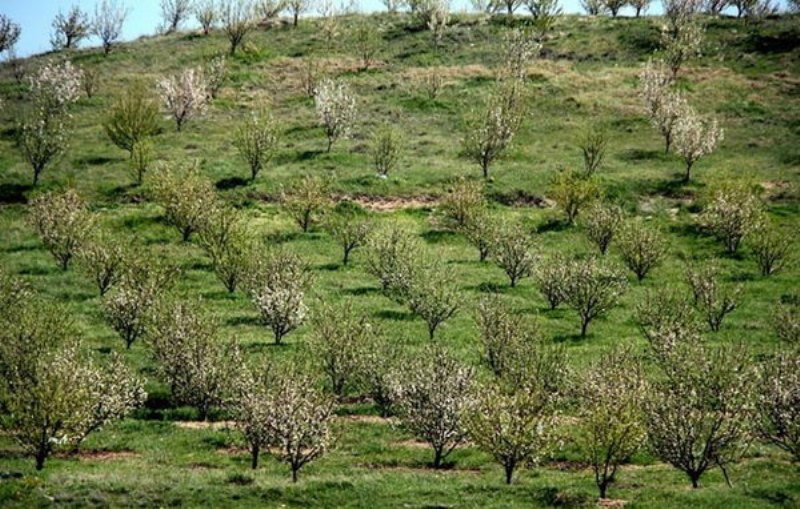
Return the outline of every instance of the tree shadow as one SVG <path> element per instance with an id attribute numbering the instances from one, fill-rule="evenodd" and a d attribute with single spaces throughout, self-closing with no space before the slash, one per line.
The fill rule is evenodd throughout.
<path id="1" fill-rule="evenodd" d="M 342 293 L 354 296 L 361 296 L 379 293 L 379 289 L 375 287 L 367 286 L 362 287 L 354 288 L 342 290 Z"/>
<path id="2" fill-rule="evenodd" d="M 228 190 L 240 187 L 246 186 L 249 184 L 249 180 L 236 176 L 232 177 L 229 177 L 218 180 L 215 184 L 215 187 L 220 190 Z"/>
<path id="3" fill-rule="evenodd" d="M 226 325 L 233 326 L 239 326 L 243 325 L 252 326 L 258 326 L 262 325 L 260 318 L 256 316 L 247 315 L 243 316 L 234 316 L 229 318 L 225 321 Z"/>
<path id="4" fill-rule="evenodd" d="M 374 314 L 376 317 L 389 320 L 402 321 L 411 321 L 415 319 L 415 316 L 413 312 L 407 311 L 385 310 L 381 310 Z"/>
<path id="5" fill-rule="evenodd" d="M 617 157 L 620 161 L 633 162 L 661 159 L 664 154 L 664 152 L 660 150 L 628 149 L 618 154 Z"/>
<path id="6" fill-rule="evenodd" d="M 0 184 L 0 204 L 23 204 L 27 203 L 26 193 L 32 189 L 32 185 L 26 184 L 2 183 L 4 184 Z"/>
<path id="7" fill-rule="evenodd" d="M 567 221 L 557 218 L 550 218 L 545 222 L 537 228 L 537 232 L 541 233 L 550 232 L 561 232 L 569 229 L 571 225 Z"/>
<path id="8" fill-rule="evenodd" d="M 119 160 L 118 158 L 114 158 L 106 156 L 88 156 L 86 157 L 82 157 L 75 160 L 77 164 L 93 166 L 98 166 L 108 164 Z"/>

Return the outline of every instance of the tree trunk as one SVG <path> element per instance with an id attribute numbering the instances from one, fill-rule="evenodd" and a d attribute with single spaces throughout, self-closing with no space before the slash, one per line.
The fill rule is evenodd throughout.
<path id="1" fill-rule="evenodd" d="M 352 248 L 348 248 L 346 247 L 344 248 L 343 261 L 343 265 L 348 265 L 350 252 Z"/>
<path id="2" fill-rule="evenodd" d="M 684 183 L 688 183 L 690 181 L 691 175 L 691 171 L 693 164 L 694 163 L 687 163 L 686 168 L 686 169 L 683 180 Z"/>
<path id="3" fill-rule="evenodd" d="M 296 27 L 298 26 L 298 22 L 299 12 L 295 11 L 293 14 L 293 26 Z"/>
<path id="4" fill-rule="evenodd" d="M 255 445 L 251 447 L 251 468 L 255 470 L 258 466 L 258 464 L 260 449 L 258 445 Z"/>
<path id="5" fill-rule="evenodd" d="M 292 482 L 295 483 L 297 482 L 298 478 L 298 472 L 300 467 L 296 465 L 293 464 L 292 467 Z"/>
<path id="6" fill-rule="evenodd" d="M 586 336 L 588 327 L 590 320 L 584 318 L 583 320 L 582 318 L 581 330 L 581 335 L 580 333 L 581 338 Z"/>
<path id="7" fill-rule="evenodd" d="M 608 483 L 609 482 L 605 479 L 599 482 L 598 483 L 598 487 L 601 499 L 605 499 L 607 494 Z"/>
<path id="8" fill-rule="evenodd" d="M 514 462 L 510 462 L 504 466 L 505 474 L 505 478 L 506 484 L 511 484 L 512 482 L 513 474 L 515 467 L 515 466 Z"/>
<path id="9" fill-rule="evenodd" d="M 442 449 L 440 448 L 435 448 L 434 450 L 435 454 L 434 456 L 433 467 L 437 469 L 441 467 L 442 457 Z"/>

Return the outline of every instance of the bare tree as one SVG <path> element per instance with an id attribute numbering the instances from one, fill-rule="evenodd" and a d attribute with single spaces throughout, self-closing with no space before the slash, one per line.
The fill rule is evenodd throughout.
<path id="1" fill-rule="evenodd" d="M 0 14 L 0 54 L 4 52 L 10 52 L 16 44 L 21 34 L 21 27 L 10 18 L 4 14 Z"/>
<path id="2" fill-rule="evenodd" d="M 73 5 L 66 14 L 59 11 L 52 23 L 53 33 L 51 37 L 51 43 L 54 49 L 71 49 L 77 47 L 80 41 L 88 36 L 91 28 L 88 14 L 80 9 L 79 5 Z"/>
<path id="3" fill-rule="evenodd" d="M 182 22 L 186 20 L 190 14 L 191 10 L 191 0 L 160 0 L 161 15 L 164 25 L 164 31 L 167 33 L 172 33 L 178 30 Z"/>
<path id="4" fill-rule="evenodd" d="M 105 56 L 109 54 L 113 45 L 118 41 L 122 34 L 122 29 L 128 12 L 123 3 L 116 0 L 102 0 L 95 7 L 94 16 L 92 22 L 92 34 L 98 37 L 101 40 Z"/>
<path id="5" fill-rule="evenodd" d="M 221 0 L 219 11 L 219 16 L 222 27 L 230 43 L 230 55 L 235 55 L 236 50 L 243 42 L 247 34 L 255 28 L 253 4 L 248 0 Z"/>

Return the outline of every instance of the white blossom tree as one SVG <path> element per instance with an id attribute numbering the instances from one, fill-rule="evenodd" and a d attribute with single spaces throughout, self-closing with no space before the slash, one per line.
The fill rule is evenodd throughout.
<path id="1" fill-rule="evenodd" d="M 79 251 L 86 241 L 94 226 L 94 219 L 89 211 L 85 202 L 76 191 L 70 189 L 63 192 L 53 192 L 40 196 L 31 202 L 30 223 L 36 230 L 43 244 L 51 253 L 63 270 L 67 270 L 72 259 Z"/>
<path id="2" fill-rule="evenodd" d="M 117 0 L 101 0 L 95 7 L 94 16 L 92 22 L 92 34 L 100 39 L 105 55 L 109 54 L 113 46 L 121 37 L 124 24 L 128 11 L 122 3 Z"/>
<path id="3" fill-rule="evenodd" d="M 161 15 L 163 23 L 163 30 L 169 34 L 177 31 L 182 23 L 188 18 L 191 13 L 191 0 L 160 0 Z"/>
<path id="4" fill-rule="evenodd" d="M 22 31 L 20 25 L 16 23 L 10 18 L 4 14 L 0 14 L 0 55 L 4 52 L 11 52 L 18 41 Z"/>
<path id="5" fill-rule="evenodd" d="M 163 78 L 158 82 L 157 87 L 164 107 L 173 118 L 176 123 L 176 130 L 181 131 L 184 124 L 191 118 L 201 116 L 207 109 L 209 99 L 208 84 L 201 68 L 189 68 L 176 75 Z"/>
<path id="6" fill-rule="evenodd" d="M 756 392 L 757 430 L 760 436 L 792 455 L 795 460 L 800 460 L 800 353 L 796 351 L 786 351 L 770 357 L 760 367 Z"/>
<path id="7" fill-rule="evenodd" d="M 565 302 L 576 311 L 581 320 L 581 337 L 585 337 L 590 323 L 596 318 L 606 313 L 615 306 L 618 300 L 626 290 L 627 286 L 626 278 L 611 266 L 601 263 L 594 257 L 583 260 L 577 260 L 569 263 L 569 273 L 565 287 Z"/>
<path id="8" fill-rule="evenodd" d="M 275 154 L 279 140 L 279 130 L 273 119 L 265 110 L 261 112 L 254 112 L 244 121 L 235 134 L 234 143 L 240 155 L 247 163 L 250 170 L 251 182 L 255 180 L 263 168 L 268 164 Z"/>
<path id="9" fill-rule="evenodd" d="M 703 119 L 691 108 L 686 107 L 677 117 L 672 130 L 673 148 L 675 152 L 683 158 L 686 166 L 683 182 L 690 182 L 692 167 L 700 158 L 713 152 L 724 139 L 724 132 L 718 125 L 716 119 Z"/>
<path id="10" fill-rule="evenodd" d="M 198 23 L 201 27 L 204 35 L 209 35 L 211 31 L 219 20 L 219 12 L 218 5 L 215 0 L 195 0 L 192 11 Z"/>
<path id="11" fill-rule="evenodd" d="M 247 34 L 255 28 L 255 13 L 253 3 L 249 0 L 220 0 L 219 17 L 222 27 L 230 43 L 230 55 L 233 56 L 238 48 L 242 45 Z"/>
<path id="12" fill-rule="evenodd" d="M 711 198 L 699 218 L 699 224 L 721 240 L 724 244 L 727 252 L 732 254 L 737 252 L 743 240 L 763 226 L 764 210 L 761 200 L 757 194 L 746 185 L 736 183 L 722 184 L 711 193 Z"/>
<path id="13" fill-rule="evenodd" d="M 343 82 L 326 79 L 318 84 L 314 94 L 315 105 L 318 121 L 325 131 L 328 141 L 326 152 L 330 152 L 334 142 L 341 138 L 348 138 L 356 117 L 356 99 L 348 85 Z"/>

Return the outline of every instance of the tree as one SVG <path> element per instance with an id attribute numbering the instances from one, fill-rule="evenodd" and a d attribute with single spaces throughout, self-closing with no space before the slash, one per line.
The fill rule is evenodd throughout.
<path id="1" fill-rule="evenodd" d="M 222 27 L 230 43 L 230 56 L 235 55 L 237 48 L 242 45 L 247 34 L 255 28 L 253 5 L 249 0 L 221 0 L 219 11 L 219 16 Z"/>
<path id="2" fill-rule="evenodd" d="M 153 157 L 153 145 L 148 138 L 137 142 L 133 145 L 129 162 L 129 169 L 134 178 L 137 185 L 141 186 L 144 180 L 144 176 L 149 170 L 151 166 Z"/>
<path id="3" fill-rule="evenodd" d="M 285 336 L 303 323 L 307 314 L 307 307 L 305 303 L 305 296 L 311 282 L 312 274 L 306 262 L 296 255 L 284 250 L 275 250 L 258 260 L 251 269 L 245 285 L 252 302 L 259 311 L 262 323 L 273 331 L 275 344 L 280 344 Z"/>
<path id="4" fill-rule="evenodd" d="M 703 42 L 704 34 L 704 28 L 700 22 L 697 13 L 699 2 L 695 0 L 667 0 L 665 7 L 665 23 L 662 27 L 661 34 L 661 47 L 666 61 L 671 70 L 673 80 L 677 77 L 679 70 L 686 61 L 700 54 L 700 48 Z"/>
<path id="5" fill-rule="evenodd" d="M 703 315 L 711 330 L 715 332 L 720 330 L 724 318 L 738 307 L 742 287 L 723 284 L 720 278 L 720 269 L 714 262 L 694 267 L 688 267 L 686 275 L 687 282 L 692 291 L 695 307 Z"/>
<path id="6" fill-rule="evenodd" d="M 800 460 L 800 354 L 795 351 L 781 353 L 770 357 L 760 366 L 756 392 L 757 431 L 760 436 L 780 448 L 793 455 L 795 460 Z"/>
<path id="7" fill-rule="evenodd" d="M 570 275 L 569 270 L 569 260 L 565 257 L 559 254 L 554 254 L 542 260 L 541 260 L 533 274 L 536 286 L 547 302 L 551 310 L 555 310 L 566 298 L 566 288 L 568 279 Z"/>
<path id="8" fill-rule="evenodd" d="M 255 253 L 255 247 L 252 234 L 242 213 L 238 210 L 231 207 L 216 206 L 210 212 L 206 220 L 199 231 L 199 243 L 211 260 L 214 273 L 229 293 L 233 293 L 246 278 Z"/>
<path id="9" fill-rule="evenodd" d="M 10 18 L 4 14 L 0 14 L 0 53 L 7 52 L 11 53 L 21 34 L 21 27 Z"/>
<path id="10" fill-rule="evenodd" d="M 242 124 L 237 130 L 234 141 L 234 146 L 238 149 L 240 156 L 249 164 L 252 183 L 260 172 L 270 161 L 274 156 L 277 150 L 279 139 L 279 129 L 267 111 L 253 112 Z"/>
<path id="11" fill-rule="evenodd" d="M 657 364 L 662 376 L 651 383 L 652 389 L 644 405 L 650 447 L 657 457 L 686 474 L 694 488 L 698 488 L 700 479 L 709 468 L 719 466 L 729 484 L 727 466 L 743 454 L 752 425 L 752 377 L 751 362 L 747 350 L 740 345 L 712 348 L 704 344 L 694 335 L 669 346 Z"/>
<path id="12" fill-rule="evenodd" d="M 330 152 L 332 145 L 339 139 L 348 137 L 355 121 L 356 113 L 356 100 L 347 84 L 329 79 L 324 79 L 317 86 L 314 93 L 315 106 L 319 124 L 323 127 L 327 137 L 328 143 L 326 152 Z"/>
<path id="13" fill-rule="evenodd" d="M 719 16 L 726 7 L 730 4 L 729 0 L 707 0 L 705 3 L 705 9 L 706 13 L 712 16 Z"/>
<path id="14" fill-rule="evenodd" d="M 323 455 L 331 447 L 333 436 L 331 427 L 335 406 L 332 400 L 316 387 L 316 380 L 295 367 L 281 369 L 273 368 L 272 372 L 245 376 L 240 384 L 239 394 L 232 406 L 237 424 L 241 428 L 251 447 L 252 468 L 257 468 L 259 452 L 263 448 L 271 447 L 277 460 L 290 464 L 293 482 L 297 481 L 298 471 L 305 465 Z"/>
<path id="15" fill-rule="evenodd" d="M 377 330 L 364 314 L 355 310 L 352 301 L 345 301 L 339 304 L 330 304 L 322 303 L 319 309 L 312 317 L 313 334 L 311 340 L 311 347 L 314 354 L 319 360 L 332 392 L 340 399 L 357 384 L 364 352 L 373 341 Z"/>
<path id="16" fill-rule="evenodd" d="M 97 366 L 93 360 L 85 356 L 79 336 L 66 310 L 35 298 L 22 302 L 10 313 L 4 313 L 0 319 L 0 400 L 5 417 L 0 422 L 7 434 L 15 439 L 35 460 L 37 470 L 41 470 L 50 454 L 56 450 L 68 446 L 77 447 L 88 434 L 106 424 L 123 416 L 143 402 L 145 396 L 141 382 L 132 375 L 116 356 L 105 368 Z"/>
<path id="17" fill-rule="evenodd" d="M 396 225 L 386 228 L 376 229 L 368 238 L 367 242 L 366 271 L 377 278 L 383 292 L 392 294 L 397 297 L 405 294 L 417 268 L 418 260 L 422 253 L 421 245 L 417 237 L 408 230 Z"/>
<path id="18" fill-rule="evenodd" d="M 530 12 L 533 19 L 533 25 L 537 33 L 536 37 L 538 41 L 543 41 L 554 28 L 558 19 L 562 15 L 562 10 L 559 4 L 559 0 L 525 0 L 525 4 Z"/>
<path id="19" fill-rule="evenodd" d="M 159 109 L 155 100 L 144 86 L 137 84 L 126 90 L 125 95 L 115 101 L 110 108 L 103 125 L 105 132 L 112 143 L 121 149 L 128 151 L 132 159 L 136 146 L 155 134 L 158 130 Z M 141 177 L 137 180 L 141 183 Z"/>
<path id="20" fill-rule="evenodd" d="M 129 259 L 123 273 L 114 289 L 106 295 L 103 304 L 105 317 L 110 326 L 116 331 L 125 342 L 126 348 L 130 349 L 134 342 L 144 335 L 153 311 L 158 307 L 164 295 L 174 284 L 178 274 L 176 269 L 153 259 L 138 256 Z"/>
<path id="21" fill-rule="evenodd" d="M 400 374 L 396 386 L 396 406 L 403 426 L 420 439 L 428 443 L 434 451 L 433 467 L 438 469 L 450 453 L 468 438 L 464 417 L 473 404 L 473 369 L 463 365 L 442 348 L 430 348 L 421 354 L 413 357 Z"/>
<path id="22" fill-rule="evenodd" d="M 800 295 L 792 294 L 786 300 L 782 299 L 776 307 L 773 320 L 776 336 L 785 343 L 791 346 L 796 345 L 800 345 Z"/>
<path id="23" fill-rule="evenodd" d="M 536 260 L 532 251 L 533 247 L 533 240 L 530 234 L 518 225 L 502 225 L 493 238 L 493 257 L 497 265 L 501 267 L 509 278 L 512 289 L 523 278 L 531 275 Z"/>
<path id="24" fill-rule="evenodd" d="M 76 48 L 82 39 L 88 37 L 91 27 L 88 14 L 80 9 L 79 5 L 73 5 L 66 14 L 59 11 L 52 23 L 53 32 L 51 38 L 51 44 L 55 50 L 64 49 L 71 49 Z"/>
<path id="25" fill-rule="evenodd" d="M 433 340 L 435 332 L 440 325 L 451 317 L 457 312 L 462 297 L 457 290 L 454 276 L 450 270 L 440 262 L 431 261 L 414 271 L 407 293 L 408 306 L 415 314 L 425 320 L 428 328 L 429 339 Z"/>
<path id="26" fill-rule="evenodd" d="M 400 364 L 402 360 L 400 354 L 400 348 L 396 342 L 388 340 L 382 333 L 373 333 L 362 353 L 362 357 L 357 375 L 360 384 L 377 407 L 382 417 L 387 417 L 392 414 L 396 394 L 394 390 Z"/>
<path id="27" fill-rule="evenodd" d="M 592 467 L 600 498 L 606 498 L 608 486 L 614 482 L 620 465 L 628 460 L 644 443 L 646 438 L 645 417 L 642 409 L 647 395 L 647 389 L 641 364 L 630 349 L 616 347 L 590 366 L 583 377 L 579 390 L 582 433 L 578 435 L 580 448 Z"/>
<path id="28" fill-rule="evenodd" d="M 208 36 L 215 25 L 219 18 L 219 13 L 218 6 L 214 0 L 196 0 L 193 10 L 195 18 L 202 28 L 204 35 Z"/>
<path id="29" fill-rule="evenodd" d="M 751 233 L 757 230 L 763 220 L 763 206 L 757 194 L 751 190 L 748 186 L 736 183 L 723 184 L 712 191 L 710 201 L 699 218 L 700 225 L 724 242 L 727 252 L 732 254 L 737 252 L 742 241 Z"/>
<path id="30" fill-rule="evenodd" d="M 621 230 L 617 244 L 623 261 L 641 282 L 648 273 L 662 261 L 666 254 L 667 248 L 666 240 L 658 229 L 646 226 L 642 220 L 638 218 L 627 223 Z"/>
<path id="31" fill-rule="evenodd" d="M 293 183 L 288 189 L 282 189 L 280 197 L 281 205 L 292 217 L 305 234 L 310 228 L 327 210 L 330 206 L 331 200 L 328 189 L 328 181 L 311 175 L 307 175 Z"/>
<path id="32" fill-rule="evenodd" d="M 225 55 L 218 55 L 210 60 L 204 68 L 204 75 L 206 79 L 206 86 L 210 99 L 216 99 L 224 83 L 227 76 L 227 61 Z"/>
<path id="33" fill-rule="evenodd" d="M 635 9 L 637 19 L 648 10 L 651 0 L 632 0 L 628 3 Z"/>
<path id="34" fill-rule="evenodd" d="M 261 0 L 257 2 L 255 7 L 257 11 L 261 15 L 264 20 L 269 21 L 277 17 L 287 6 L 287 2 L 284 0 Z"/>
<path id="35" fill-rule="evenodd" d="M 180 24 L 191 14 L 191 0 L 160 0 L 161 14 L 164 25 L 164 31 L 169 34 L 178 31 Z"/>
<path id="36" fill-rule="evenodd" d="M 176 130 L 180 132 L 185 122 L 194 117 L 200 116 L 205 113 L 209 100 L 208 84 L 201 69 L 189 68 L 177 75 L 163 78 L 156 84 L 162 101 L 163 106 L 176 122 Z"/>
<path id="37" fill-rule="evenodd" d="M 502 43 L 502 67 L 499 77 L 504 80 L 525 80 L 528 73 L 528 68 L 541 49 L 541 46 L 535 39 L 528 30 L 512 29 L 505 33 Z"/>
<path id="38" fill-rule="evenodd" d="M 605 203 L 598 201 L 591 205 L 587 211 L 584 217 L 583 223 L 586 235 L 590 241 L 594 243 L 598 248 L 601 254 L 605 255 L 610 244 L 617 234 L 623 223 L 624 217 L 624 212 L 619 206 Z"/>
<path id="39" fill-rule="evenodd" d="M 24 157 L 33 170 L 33 186 L 37 185 L 43 171 L 55 160 L 65 152 L 68 144 L 69 129 L 67 123 L 63 117 L 50 118 L 39 109 L 29 113 L 23 118 L 19 131 L 18 141 Z"/>
<path id="40" fill-rule="evenodd" d="M 339 17 L 342 10 L 335 4 L 333 0 L 318 0 L 316 9 L 319 15 L 319 32 L 324 41 L 328 51 L 332 50 L 333 44 L 340 34 L 340 21 Z"/>
<path id="41" fill-rule="evenodd" d="M 355 249 L 364 245 L 373 229 L 372 221 L 358 213 L 350 210 L 344 210 L 332 214 L 326 222 L 325 227 L 329 234 L 337 243 L 342 249 L 342 265 L 348 265 L 351 252 Z"/>
<path id="42" fill-rule="evenodd" d="M 444 225 L 454 230 L 462 229 L 474 218 L 484 213 L 487 206 L 487 202 L 484 193 L 484 187 L 482 183 L 470 181 L 461 177 L 449 188 L 437 207 L 438 215 Z"/>
<path id="43" fill-rule="evenodd" d="M 606 8 L 605 3 L 601 0 L 581 0 L 580 2 L 582 7 L 586 12 L 590 16 L 596 16 L 604 14 Z"/>
<path id="44" fill-rule="evenodd" d="M 373 164 L 378 175 L 383 178 L 388 177 L 389 172 L 393 170 L 396 166 L 399 158 L 400 148 L 403 142 L 402 138 L 395 128 L 387 125 L 376 130 L 373 136 L 370 151 Z"/>
<path id="45" fill-rule="evenodd" d="M 82 78 L 81 84 L 84 92 L 89 99 L 95 96 L 101 83 L 101 76 L 99 70 L 96 68 L 82 67 L 80 71 Z"/>
<path id="46" fill-rule="evenodd" d="M 95 7 L 94 17 L 92 21 L 92 34 L 101 40 L 105 56 L 109 54 L 114 44 L 118 41 L 122 34 L 122 30 L 128 11 L 122 3 L 118 3 L 117 0 L 102 0 Z"/>
<path id="47" fill-rule="evenodd" d="M 525 349 L 525 345 L 538 341 L 539 335 L 538 329 L 524 319 L 523 315 L 517 312 L 497 294 L 482 298 L 479 302 L 475 318 L 479 330 L 483 361 L 497 377 L 503 377 L 508 374 L 509 368 L 514 362 L 514 357 Z"/>
<path id="48" fill-rule="evenodd" d="M 157 374 L 170 388 L 173 401 L 180 405 L 188 405 L 196 408 L 200 419 L 206 420 L 212 408 L 222 406 L 231 391 L 234 379 L 241 367 L 240 353 L 235 343 L 219 341 L 219 326 L 216 320 L 210 316 L 199 301 L 175 301 L 162 303 L 155 311 L 151 324 L 148 328 L 147 340 L 157 367 Z"/>
<path id="49" fill-rule="evenodd" d="M 672 130 L 673 150 L 685 160 L 686 168 L 683 181 L 687 183 L 690 181 L 692 167 L 700 158 L 713 152 L 724 139 L 724 132 L 718 125 L 716 120 L 703 119 L 696 114 L 692 108 L 684 108 L 682 113 L 677 117 Z"/>
<path id="50" fill-rule="evenodd" d="M 362 64 L 362 69 L 366 71 L 372 64 L 377 54 L 379 53 L 382 40 L 379 30 L 375 27 L 373 23 L 366 21 L 362 21 L 357 24 L 353 32 L 353 38 L 354 48 L 361 60 Z"/>
<path id="51" fill-rule="evenodd" d="M 688 107 L 684 98 L 680 92 L 672 90 L 671 86 L 674 79 L 665 62 L 661 60 L 649 60 L 639 77 L 640 83 L 640 93 L 643 99 L 646 112 L 653 126 L 659 130 L 665 140 L 665 153 L 669 153 L 672 145 L 674 127 L 679 117 L 683 116 L 685 111 Z"/>
<path id="52" fill-rule="evenodd" d="M 628 0 L 602 0 L 603 2 L 604 10 L 611 13 L 612 17 L 616 17 L 621 9 L 628 4 Z"/>
<path id="53" fill-rule="evenodd" d="M 753 236 L 752 249 L 754 253 L 762 275 L 767 276 L 771 275 L 785 267 L 790 260 L 790 256 L 793 252 L 793 246 L 792 237 L 773 225 L 765 224 L 760 227 Z"/>
<path id="54" fill-rule="evenodd" d="M 466 219 L 466 223 L 458 229 L 478 251 L 478 257 L 480 262 L 485 261 L 491 253 L 493 249 L 493 238 L 499 226 L 499 220 L 485 208 L 478 209 Z"/>
<path id="55" fill-rule="evenodd" d="M 309 6 L 308 0 L 287 0 L 287 6 L 292 16 L 293 20 L 293 26 L 297 27 L 300 14 L 301 14 L 307 10 Z"/>
<path id="56" fill-rule="evenodd" d="M 67 270 L 70 262 L 84 244 L 94 225 L 94 221 L 83 199 L 73 189 L 62 192 L 53 192 L 40 196 L 31 202 L 30 224 L 35 228 L 43 244 L 53 256 L 63 270 Z"/>
<path id="57" fill-rule="evenodd" d="M 472 111 L 465 122 L 466 131 L 462 144 L 463 153 L 470 159 L 480 165 L 484 178 L 488 178 L 491 164 L 501 157 L 509 147 L 521 125 L 526 112 L 525 101 L 521 96 L 520 85 L 515 82 L 510 82 L 497 86 L 491 95 L 487 98 L 484 109 L 477 111 Z"/>
<path id="58" fill-rule="evenodd" d="M 150 194 L 155 202 L 163 207 L 166 221 L 179 231 L 184 242 L 188 242 L 192 234 L 203 228 L 216 201 L 216 196 L 211 182 L 200 174 L 198 167 L 179 168 L 171 166 L 162 166 L 154 176 L 151 182 Z"/>
<path id="59" fill-rule="evenodd" d="M 588 178 L 595 174 L 602 164 L 605 157 L 605 153 L 608 142 L 606 132 L 601 128 L 595 125 L 591 125 L 583 134 L 580 144 L 583 156 L 585 174 Z"/>
<path id="60" fill-rule="evenodd" d="M 67 59 L 60 63 L 49 59 L 29 80 L 29 97 L 33 107 L 45 121 L 66 116 L 69 105 L 76 102 L 80 98 L 83 76 L 81 69 L 75 66 Z"/>
<path id="61" fill-rule="evenodd" d="M 697 313 L 692 304 L 683 291 L 678 291 L 669 287 L 646 293 L 643 299 L 636 305 L 636 320 L 643 335 L 651 344 L 656 346 L 655 351 L 656 355 L 662 355 L 665 346 L 671 348 L 677 342 L 689 338 L 693 338 L 699 335 L 699 327 Z"/>
<path id="62" fill-rule="evenodd" d="M 568 225 L 573 225 L 581 209 L 588 204 L 596 200 L 600 197 L 600 191 L 597 182 L 592 177 L 586 178 L 575 171 L 570 169 L 565 169 L 557 173 L 552 179 L 549 190 L 549 195 L 551 199 L 555 201 L 558 207 L 562 209 L 566 216 Z"/>
<path id="63" fill-rule="evenodd" d="M 581 320 L 581 337 L 585 337 L 590 322 L 607 312 L 616 305 L 618 299 L 625 292 L 627 284 L 625 277 L 615 269 L 600 263 L 595 257 L 571 262 L 568 266 L 569 273 L 565 287 L 565 302 L 577 312 Z"/>
<path id="64" fill-rule="evenodd" d="M 105 295 L 109 289 L 119 281 L 127 261 L 128 254 L 124 245 L 119 239 L 113 237 L 107 230 L 99 230 L 89 237 L 82 244 L 77 252 L 79 264 L 87 275 L 91 278 L 97 287 L 101 297 Z"/>

